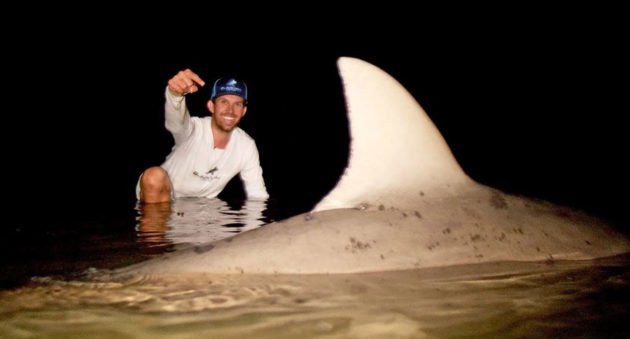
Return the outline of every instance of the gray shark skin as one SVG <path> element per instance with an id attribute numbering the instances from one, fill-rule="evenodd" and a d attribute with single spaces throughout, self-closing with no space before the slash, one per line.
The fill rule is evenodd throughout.
<path id="1" fill-rule="evenodd" d="M 580 212 L 546 202 L 508 194 L 475 182 L 464 173 L 440 133 L 419 104 L 396 80 L 378 68 L 359 59 L 343 57 L 337 61 L 344 88 L 350 125 L 351 145 L 349 164 L 336 187 L 310 212 L 264 226 L 215 243 L 180 251 L 122 269 L 119 273 L 158 274 L 204 273 L 301 273 L 353 273 L 398 270 L 499 261 L 522 261 L 587 260 L 630 252 L 630 240 L 600 220 Z"/>

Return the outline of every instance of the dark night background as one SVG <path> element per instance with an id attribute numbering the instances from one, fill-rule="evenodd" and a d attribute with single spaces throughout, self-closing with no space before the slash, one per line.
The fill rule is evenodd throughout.
<path id="1" fill-rule="evenodd" d="M 355 56 L 378 66 L 399 80 L 425 109 L 444 136 L 462 167 L 473 179 L 509 192 L 536 197 L 583 209 L 627 228 L 625 209 L 628 173 L 625 116 L 628 112 L 628 59 L 626 24 L 616 19 L 612 10 L 609 17 L 584 9 L 578 13 L 535 14 L 518 20 L 511 12 L 491 19 L 447 20 L 423 27 L 408 18 L 398 18 L 393 26 L 374 19 L 336 26 L 323 17 L 302 30 L 281 26 L 252 26 L 242 31 L 218 30 L 215 22 L 189 28 L 139 24 L 128 18 L 100 20 L 89 17 L 67 21 L 46 22 L 45 29 L 5 41 L 4 133 L 5 204 L 5 230 L 102 225 L 133 216 L 134 188 L 138 174 L 146 167 L 161 164 L 173 143 L 163 124 L 163 93 L 167 80 L 180 69 L 191 68 L 210 84 L 218 75 L 235 74 L 245 79 L 250 88 L 250 110 L 240 126 L 257 140 L 265 177 L 275 208 L 286 214 L 307 211 L 334 186 L 344 167 L 348 154 L 348 131 L 341 85 L 335 63 L 338 56 Z M 192 114 L 204 115 L 208 88 L 188 99 Z M 240 192 L 237 181 L 222 195 L 227 198 L 239 197 Z"/>

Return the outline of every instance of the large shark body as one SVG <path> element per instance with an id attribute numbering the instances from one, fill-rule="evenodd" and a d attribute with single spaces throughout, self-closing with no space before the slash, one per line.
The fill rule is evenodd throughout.
<path id="1" fill-rule="evenodd" d="M 583 213 L 549 203 L 507 194 L 496 189 L 482 185 L 469 178 L 460 167 L 442 136 L 420 105 L 396 80 L 375 66 L 358 59 L 343 57 L 337 61 L 344 87 L 351 133 L 350 159 L 344 174 L 336 186 L 311 212 L 280 221 L 204 246 L 198 246 L 125 268 L 122 272 L 153 274 L 208 273 L 349 273 L 399 270 L 496 261 L 551 261 L 559 259 L 585 260 L 630 252 L 630 240 L 600 220 Z"/>

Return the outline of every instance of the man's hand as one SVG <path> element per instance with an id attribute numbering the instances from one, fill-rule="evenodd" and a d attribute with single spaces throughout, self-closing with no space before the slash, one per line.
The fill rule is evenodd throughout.
<path id="1" fill-rule="evenodd" d="M 198 91 L 199 87 L 200 86 L 204 87 L 205 83 L 197 74 L 193 72 L 189 69 L 187 69 L 177 73 L 177 74 L 168 81 L 168 90 L 174 95 L 178 96 L 182 96 L 190 93 L 194 93 Z"/>

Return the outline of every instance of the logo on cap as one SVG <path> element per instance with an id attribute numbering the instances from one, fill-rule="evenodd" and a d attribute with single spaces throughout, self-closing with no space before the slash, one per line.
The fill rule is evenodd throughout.
<path id="1" fill-rule="evenodd" d="M 219 78 L 214 84 L 212 92 L 211 99 L 213 99 L 219 96 L 229 94 L 240 96 L 247 101 L 247 87 L 245 83 L 234 78 Z"/>

